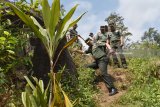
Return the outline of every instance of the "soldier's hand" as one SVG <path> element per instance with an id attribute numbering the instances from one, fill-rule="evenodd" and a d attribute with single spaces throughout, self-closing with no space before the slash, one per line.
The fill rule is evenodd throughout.
<path id="1" fill-rule="evenodd" d="M 125 45 L 122 43 L 119 45 L 122 47 Z"/>

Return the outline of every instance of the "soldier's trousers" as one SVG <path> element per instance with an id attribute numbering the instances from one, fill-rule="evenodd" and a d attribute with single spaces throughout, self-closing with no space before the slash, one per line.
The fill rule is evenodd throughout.
<path id="1" fill-rule="evenodd" d="M 114 85 L 110 75 L 108 73 L 107 68 L 108 62 L 108 58 L 107 57 L 103 57 L 99 59 L 92 63 L 87 65 L 86 67 L 94 69 L 98 69 L 98 67 L 101 73 L 100 76 L 104 81 L 105 82 L 107 87 L 110 88 L 114 88 Z"/>
<path id="2" fill-rule="evenodd" d="M 119 55 L 120 59 L 122 65 L 127 65 L 125 55 L 124 57 L 123 51 L 121 46 L 115 46 L 113 47 L 112 47 L 116 53 L 112 55 L 113 59 L 114 66 L 115 65 L 121 66 L 120 65 L 118 60 L 117 53 Z"/>

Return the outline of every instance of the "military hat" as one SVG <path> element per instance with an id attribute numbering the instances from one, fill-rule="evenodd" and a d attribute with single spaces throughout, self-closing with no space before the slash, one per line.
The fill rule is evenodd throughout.
<path id="1" fill-rule="evenodd" d="M 88 35 L 91 37 L 93 37 L 93 33 L 92 32 Z"/>

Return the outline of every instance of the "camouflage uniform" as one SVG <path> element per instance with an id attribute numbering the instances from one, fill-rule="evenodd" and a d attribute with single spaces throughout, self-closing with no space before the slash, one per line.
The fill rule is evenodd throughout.
<path id="1" fill-rule="evenodd" d="M 106 53 L 106 37 L 107 39 L 106 35 L 102 34 L 98 35 L 100 34 L 96 35 L 101 37 L 96 37 L 99 38 L 96 43 L 95 43 L 91 46 L 89 46 L 88 50 L 84 52 L 87 53 L 91 53 L 95 60 L 93 63 L 87 65 L 87 67 L 95 69 L 99 68 L 101 73 L 100 77 L 102 77 L 102 78 L 106 84 L 106 85 L 108 88 L 110 92 L 110 89 L 114 88 L 113 81 L 112 81 L 110 76 L 109 75 L 107 71 L 108 59 Z"/>
<path id="2" fill-rule="evenodd" d="M 127 65 L 125 57 L 123 54 L 123 52 L 121 44 L 121 40 L 120 39 L 122 35 L 119 31 L 114 31 L 116 32 L 107 32 L 107 36 L 109 36 L 107 38 L 110 42 L 110 44 L 113 50 L 119 54 L 122 65 L 123 67 L 123 65 Z M 118 65 L 116 66 L 120 67 L 120 65 L 116 54 L 114 54 L 112 55 L 113 59 L 114 65 Z"/>
<path id="3" fill-rule="evenodd" d="M 70 28 L 66 34 L 67 41 L 68 41 L 73 38 L 73 37 L 78 36 L 78 31 L 77 33 L 76 29 L 71 28 L 71 30 Z M 76 42 L 76 43 L 73 44 L 73 47 L 78 47 L 76 46 L 80 47 L 81 51 L 82 49 L 82 44 L 78 38 Z"/>

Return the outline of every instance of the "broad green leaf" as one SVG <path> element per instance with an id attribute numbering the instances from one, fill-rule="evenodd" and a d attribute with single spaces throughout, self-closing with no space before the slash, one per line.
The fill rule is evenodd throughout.
<path id="1" fill-rule="evenodd" d="M 42 93 L 44 93 L 44 85 L 42 80 L 39 80 L 39 85 Z"/>
<path id="2" fill-rule="evenodd" d="M 30 0 L 31 4 L 33 4 L 33 0 Z"/>
<path id="3" fill-rule="evenodd" d="M 49 97 L 48 98 L 49 94 L 48 96 L 50 84 L 51 82 L 49 80 L 49 82 L 46 89 L 45 90 L 44 94 L 44 98 L 46 101 Z"/>
<path id="4" fill-rule="evenodd" d="M 62 74 L 63 73 L 57 72 L 56 75 L 56 79 L 59 83 L 60 82 Z"/>
<path id="5" fill-rule="evenodd" d="M 68 42 L 67 43 L 63 48 L 64 49 L 68 47 L 74 43 L 78 38 L 76 35 L 75 37 L 74 37 Z"/>
<path id="6" fill-rule="evenodd" d="M 51 11 L 50 15 L 51 15 L 50 19 L 50 23 L 49 27 L 50 31 L 49 29 L 51 39 L 51 42 L 54 35 L 55 37 L 54 32 L 55 34 L 55 30 L 60 19 L 60 0 L 54 0 L 52 4 Z"/>
<path id="7" fill-rule="evenodd" d="M 21 20 L 31 28 L 32 28 L 32 29 L 37 37 L 41 39 L 40 40 L 45 44 L 43 45 L 46 45 L 43 38 L 43 34 L 42 36 L 40 32 L 39 31 L 39 30 L 30 17 L 24 13 L 19 9 L 17 7 L 10 3 L 7 3 L 19 17 Z M 46 47 L 47 49 L 47 46 Z"/>
<path id="8" fill-rule="evenodd" d="M 73 105 L 74 106 L 75 106 L 79 103 L 80 99 L 78 98 L 72 103 Z"/>
<path id="9" fill-rule="evenodd" d="M 32 107 L 39 107 L 37 104 L 37 103 L 34 98 L 33 95 L 31 95 L 29 96 L 31 103 Z"/>
<path id="10" fill-rule="evenodd" d="M 60 23 L 57 35 L 55 36 L 61 35 L 59 34 L 63 31 L 64 27 L 69 20 L 70 20 L 74 13 L 78 5 L 75 5 L 67 14 L 62 20 L 62 23 Z"/>
<path id="11" fill-rule="evenodd" d="M 27 107 L 26 100 L 26 92 L 22 92 L 22 96 L 21 94 L 22 98 L 22 102 L 25 107 Z"/>
<path id="12" fill-rule="evenodd" d="M 0 44 L 3 44 L 1 45 L 5 44 L 5 42 L 6 38 L 4 37 L 0 37 Z"/>
<path id="13" fill-rule="evenodd" d="M 38 79 L 36 77 L 32 77 L 36 83 L 37 84 L 39 84 Z"/>
<path id="14" fill-rule="evenodd" d="M 42 40 L 44 41 L 44 45 L 48 47 L 49 47 L 48 42 L 49 44 L 49 40 L 48 35 L 46 29 L 43 29 L 42 27 L 36 19 L 32 16 L 31 17 L 32 21 L 33 19 L 34 24 L 38 26 L 39 28 L 39 30 L 42 36 Z"/>
<path id="15" fill-rule="evenodd" d="M 14 55 L 16 53 L 14 51 L 10 50 L 6 50 L 8 53 L 9 51 L 9 53 Z"/>
<path id="16" fill-rule="evenodd" d="M 22 92 L 22 102 L 25 107 L 32 107 L 31 104 L 31 102 L 29 98 L 29 94 L 25 92 Z"/>
<path id="17" fill-rule="evenodd" d="M 84 14 L 85 16 L 86 12 L 84 13 L 77 18 L 77 19 L 70 23 L 69 28 L 75 25 L 83 16 Z"/>
<path id="18" fill-rule="evenodd" d="M 25 78 L 27 82 L 34 91 L 35 87 L 32 83 L 27 76 L 24 76 L 24 78 Z"/>
<path id="19" fill-rule="evenodd" d="M 83 16 L 86 12 L 81 15 L 75 20 L 69 23 L 71 24 L 67 25 L 66 23 L 66 25 L 61 33 L 61 35 L 60 39 L 62 39 L 65 35 L 68 29 L 76 24 Z"/>
<path id="20" fill-rule="evenodd" d="M 50 7 L 48 1 L 49 0 L 41 0 L 42 11 L 43 19 L 46 29 L 49 30 L 50 18 Z"/>
<path id="21" fill-rule="evenodd" d="M 34 24 L 38 26 L 40 28 L 38 29 L 43 29 L 43 28 L 36 19 L 32 16 L 29 17 L 33 20 Z"/>
<path id="22" fill-rule="evenodd" d="M 4 37 L 0 37 L 0 40 L 5 41 L 7 39 Z"/>
<path id="23" fill-rule="evenodd" d="M 32 91 L 31 87 L 27 84 L 25 88 L 25 92 L 29 94 L 32 94 Z"/>
<path id="24" fill-rule="evenodd" d="M 65 92 L 62 90 L 63 96 L 64 94 L 65 102 L 65 107 L 73 107 L 72 103 L 71 102 Z"/>
<path id="25" fill-rule="evenodd" d="M 29 16 L 25 15 L 22 11 L 17 8 L 17 7 L 10 3 L 7 3 L 14 11 L 20 18 L 21 19 L 28 25 L 30 26 L 30 25 L 29 22 L 30 24 L 30 20 Z"/>
<path id="26" fill-rule="evenodd" d="M 62 69 L 61 67 L 61 71 L 60 69 L 56 74 L 56 79 L 59 83 L 62 77 L 62 73 L 64 72 L 66 66 L 65 65 Z"/>
<path id="27" fill-rule="evenodd" d="M 9 35 L 11 34 L 7 31 L 4 31 L 4 34 L 8 36 Z"/>
<path id="28" fill-rule="evenodd" d="M 53 107 L 57 105 L 56 104 L 62 103 L 63 101 L 62 97 L 61 88 L 59 84 L 56 79 L 56 75 L 54 73 L 54 76 L 52 80 L 53 82 L 53 89 L 54 99 L 53 99 L 51 104 Z"/>
<path id="29" fill-rule="evenodd" d="M 48 102 L 44 100 L 44 97 L 42 92 L 40 88 L 38 87 L 36 88 L 37 92 L 37 98 L 42 107 L 46 107 L 45 106 L 47 103 Z"/>

